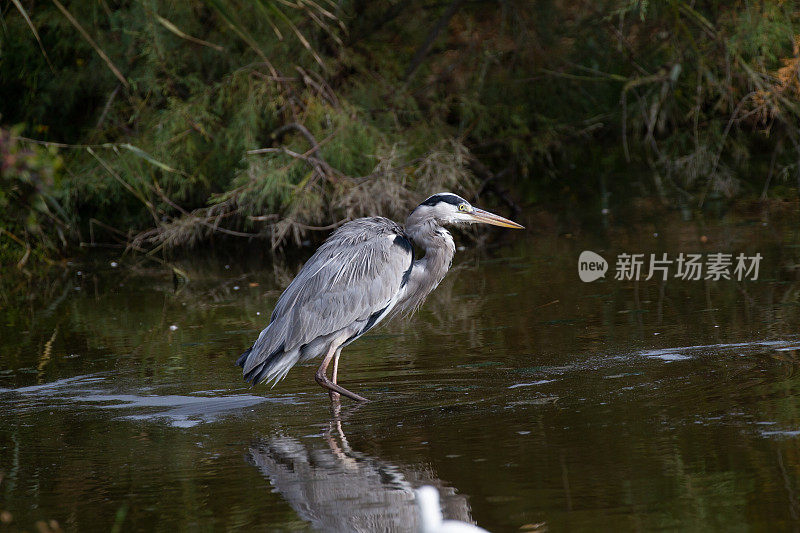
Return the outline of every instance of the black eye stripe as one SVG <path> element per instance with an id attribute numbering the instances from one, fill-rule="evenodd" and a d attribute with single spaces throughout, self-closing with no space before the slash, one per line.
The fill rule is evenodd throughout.
<path id="1" fill-rule="evenodd" d="M 466 203 L 466 200 L 454 194 L 445 193 L 443 194 L 436 194 L 432 196 L 426 200 L 419 205 L 434 206 L 442 202 L 457 206 Z"/>

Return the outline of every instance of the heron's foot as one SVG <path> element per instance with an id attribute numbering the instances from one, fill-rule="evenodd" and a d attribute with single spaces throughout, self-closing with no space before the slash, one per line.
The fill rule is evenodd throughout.
<path id="1" fill-rule="evenodd" d="M 329 390 L 331 395 L 331 399 L 333 400 L 333 396 L 337 393 L 359 402 L 368 402 L 369 400 L 338 385 L 329 380 L 323 373 L 317 372 L 315 375 L 315 379 L 319 385 Z"/>

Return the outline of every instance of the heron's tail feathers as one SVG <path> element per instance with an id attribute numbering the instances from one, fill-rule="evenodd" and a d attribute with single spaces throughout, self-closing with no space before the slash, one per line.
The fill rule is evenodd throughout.
<path id="1" fill-rule="evenodd" d="M 236 361 L 236 365 L 244 368 L 248 357 L 249 355 L 252 351 L 252 347 L 246 350 Z"/>
<path id="2" fill-rule="evenodd" d="M 299 361 L 300 351 L 297 349 L 286 352 L 282 345 L 265 357 L 261 353 L 255 352 L 252 346 L 241 355 L 237 361 L 237 365 L 243 368 L 243 376 L 246 381 L 254 385 L 264 382 L 272 382 L 273 386 L 283 379 L 289 371 Z"/>

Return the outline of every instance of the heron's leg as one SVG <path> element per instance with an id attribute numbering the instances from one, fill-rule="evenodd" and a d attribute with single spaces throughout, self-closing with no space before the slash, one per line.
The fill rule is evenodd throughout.
<path id="1" fill-rule="evenodd" d="M 356 401 L 368 401 L 367 399 L 344 388 L 329 380 L 326 375 L 327 368 L 334 356 L 338 356 L 340 351 L 337 347 L 332 345 L 323 360 L 315 375 L 315 380 L 323 387 L 331 391 L 336 392 L 349 398 Z"/>
<path id="2" fill-rule="evenodd" d="M 337 383 L 338 365 L 339 359 L 341 352 L 341 347 L 335 351 L 334 358 L 334 364 L 332 376 L 332 381 L 334 384 Z"/>
<path id="3" fill-rule="evenodd" d="M 335 352 L 334 356 L 333 361 L 332 383 L 335 384 L 337 383 L 338 367 L 339 358 L 341 353 L 341 346 Z M 330 397 L 332 401 L 337 401 L 339 398 L 339 393 L 333 391 L 329 391 Z"/>
<path id="4" fill-rule="evenodd" d="M 341 415 L 341 407 L 340 396 L 337 392 L 333 398 L 333 393 L 331 393 L 331 404 L 330 406 L 332 419 L 338 419 Z M 333 429 L 329 428 L 329 432 Z"/>

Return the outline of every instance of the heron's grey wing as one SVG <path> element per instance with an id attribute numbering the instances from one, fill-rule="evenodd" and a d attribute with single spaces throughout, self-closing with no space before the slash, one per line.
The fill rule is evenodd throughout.
<path id="1" fill-rule="evenodd" d="M 376 217 L 351 221 L 337 230 L 313 255 L 280 297 L 273 312 L 269 326 L 262 333 L 253 349 L 257 356 L 248 358 L 244 369 L 245 373 L 256 366 L 277 349 L 287 352 L 307 344 L 315 339 L 362 323 L 367 329 L 373 325 L 379 311 L 389 310 L 396 301 L 413 263 L 413 250 L 399 225 L 387 219 Z"/>

